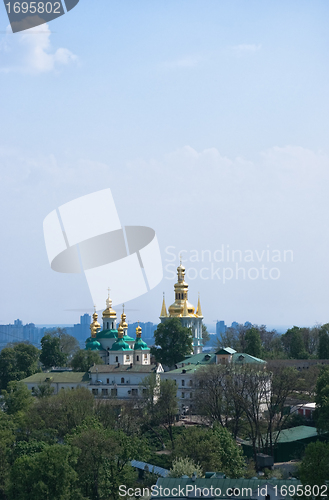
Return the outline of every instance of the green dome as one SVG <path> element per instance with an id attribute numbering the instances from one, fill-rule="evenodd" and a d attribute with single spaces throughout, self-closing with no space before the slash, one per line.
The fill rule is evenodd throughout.
<path id="1" fill-rule="evenodd" d="M 107 330 L 103 330 L 97 333 L 96 339 L 117 339 L 118 337 L 118 331 L 115 329 L 109 329 Z"/>
<path id="2" fill-rule="evenodd" d="M 127 342 L 135 342 L 135 339 L 127 335 L 124 335 L 123 338 L 124 341 Z"/>
<path id="3" fill-rule="evenodd" d="M 101 345 L 95 338 L 89 337 L 86 341 L 86 350 L 103 350 L 102 346 Z"/>
<path id="4" fill-rule="evenodd" d="M 132 350 L 126 342 L 125 342 L 122 338 L 115 341 L 111 349 L 111 351 L 132 351 Z"/>
<path id="5" fill-rule="evenodd" d="M 140 338 L 137 338 L 135 344 L 134 349 L 137 350 L 149 350 L 149 348 L 145 342 Z"/>

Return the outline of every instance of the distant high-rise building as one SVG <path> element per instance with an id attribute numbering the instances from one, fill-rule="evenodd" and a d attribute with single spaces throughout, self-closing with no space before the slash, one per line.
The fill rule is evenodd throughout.
<path id="1" fill-rule="evenodd" d="M 221 320 L 216 322 L 216 335 L 220 335 L 225 333 L 227 328 L 227 326 L 224 321 Z"/>

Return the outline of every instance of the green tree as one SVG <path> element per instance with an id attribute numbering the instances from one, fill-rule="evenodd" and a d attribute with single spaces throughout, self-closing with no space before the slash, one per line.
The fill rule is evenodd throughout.
<path id="1" fill-rule="evenodd" d="M 156 413 L 158 422 L 165 428 L 169 435 L 173 447 L 174 449 L 173 427 L 178 411 L 177 388 L 176 383 L 172 380 L 163 380 L 160 384 L 160 392 L 159 397 L 157 401 L 156 408 Z"/>
<path id="2" fill-rule="evenodd" d="M 58 328 L 52 331 L 46 332 L 50 334 L 51 336 L 59 339 L 59 348 L 62 353 L 66 354 L 67 358 L 70 360 L 79 349 L 79 344 L 77 340 L 74 336 L 68 334 L 65 328 L 56 327 Z"/>
<path id="3" fill-rule="evenodd" d="M 316 388 L 316 394 L 315 398 L 316 408 L 314 414 L 316 424 L 318 431 L 329 431 L 329 366 L 324 366 L 321 371 L 317 381 Z"/>
<path id="4" fill-rule="evenodd" d="M 259 358 L 261 355 L 262 348 L 260 335 L 258 330 L 256 328 L 252 327 L 246 333 L 245 338 L 245 342 L 246 346 L 245 351 L 246 353 Z"/>
<path id="5" fill-rule="evenodd" d="M 3 348 L 0 354 L 0 389 L 6 389 L 9 382 L 14 380 L 18 381 L 35 373 L 38 371 L 38 363 L 40 351 L 37 348 L 30 344 L 22 343 L 12 344 L 12 347 Z"/>
<path id="6" fill-rule="evenodd" d="M 319 333 L 319 337 L 318 350 L 317 354 L 319 359 L 329 359 L 329 325 L 328 323 L 321 326 Z"/>
<path id="7" fill-rule="evenodd" d="M 240 449 L 232 438 L 227 430 L 217 426 L 213 429 L 207 429 L 194 427 L 185 429 L 183 433 L 176 438 L 176 445 L 175 452 L 176 456 L 183 458 L 187 456 L 195 462 L 200 464 L 204 473 L 208 471 L 219 471 L 223 472 L 229 477 L 233 478 L 242 477 L 245 465 L 242 453 Z"/>
<path id="8" fill-rule="evenodd" d="M 51 382 L 50 380 L 46 380 L 45 382 L 37 386 L 37 387 L 34 391 L 34 395 L 38 398 L 43 398 L 51 396 L 54 392 L 54 387 L 51 386 Z"/>
<path id="9" fill-rule="evenodd" d="M 10 475 L 10 481 L 7 493 L 9 500 L 82 500 L 82 496 L 78 488 L 77 483 L 78 476 L 74 469 L 77 459 L 77 451 L 66 445 L 55 445 L 51 446 L 46 446 L 43 451 L 30 455 L 25 455 L 17 459 L 12 467 Z"/>
<path id="10" fill-rule="evenodd" d="M 33 397 L 31 393 L 25 384 L 15 381 L 11 381 L 8 385 L 7 390 L 3 390 L 2 393 L 4 397 L 5 410 L 8 415 L 13 415 L 20 411 L 26 411 L 30 407 L 33 402 Z"/>
<path id="11" fill-rule="evenodd" d="M 183 327 L 180 320 L 177 318 L 169 318 L 164 323 L 160 323 L 154 333 L 155 343 L 160 348 L 152 348 L 151 352 L 155 355 L 156 359 L 164 365 L 171 367 L 192 353 L 192 333 L 190 328 Z"/>
<path id="12" fill-rule="evenodd" d="M 134 484 L 136 479 L 136 475 L 133 469 L 130 465 L 130 460 L 135 459 L 145 459 L 148 455 L 148 448 L 145 441 L 135 436 L 128 436 L 121 431 L 106 430 L 96 421 L 92 424 L 87 425 L 83 424 L 75 430 L 73 435 L 68 440 L 72 446 L 77 447 L 80 451 L 76 469 L 79 475 L 79 481 L 83 495 L 92 500 L 97 500 L 100 498 L 117 500 L 118 496 L 119 485 L 124 483 L 128 487 Z"/>
<path id="13" fill-rule="evenodd" d="M 70 364 L 74 371 L 83 372 L 87 372 L 92 365 L 97 364 L 104 364 L 97 352 L 89 350 L 79 349 L 74 355 L 70 363 Z"/>
<path id="14" fill-rule="evenodd" d="M 287 332 L 281 336 L 281 340 L 285 350 L 289 357 L 293 359 L 306 359 L 308 356 L 306 350 L 302 333 L 302 329 L 296 326 L 292 328 L 287 330 Z"/>
<path id="15" fill-rule="evenodd" d="M 183 458 L 181 457 L 174 460 L 171 468 L 169 472 L 168 477 L 176 478 L 180 478 L 184 475 L 191 477 L 195 473 L 198 478 L 204 477 L 204 475 L 201 466 L 197 464 L 191 459 L 187 457 Z"/>
<path id="16" fill-rule="evenodd" d="M 5 491 L 7 482 L 9 477 L 10 469 L 10 458 L 11 454 L 12 446 L 15 440 L 14 432 L 15 428 L 14 422 L 11 417 L 6 414 L 2 411 L 0 411 L 0 475 L 0 500 L 6 500 Z"/>
<path id="17" fill-rule="evenodd" d="M 314 443 L 311 443 L 306 447 L 304 456 L 298 470 L 300 479 L 304 486 L 308 485 L 312 486 L 316 485 L 321 486 L 325 484 L 329 477 L 329 443 L 323 443 L 318 441 Z M 315 498 L 321 498 L 320 495 Z"/>
<path id="18" fill-rule="evenodd" d="M 67 354 L 60 350 L 60 341 L 59 337 L 54 336 L 48 333 L 44 335 L 44 336 L 41 340 L 41 347 L 42 347 L 40 356 L 40 360 L 43 365 L 47 368 L 54 366 L 62 366 L 66 364 L 67 358 Z"/>

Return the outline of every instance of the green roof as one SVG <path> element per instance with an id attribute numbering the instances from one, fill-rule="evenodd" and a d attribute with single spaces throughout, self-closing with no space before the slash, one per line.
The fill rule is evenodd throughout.
<path id="1" fill-rule="evenodd" d="M 123 340 L 126 342 L 135 342 L 135 339 L 127 335 L 123 335 Z"/>
<path id="2" fill-rule="evenodd" d="M 86 350 L 103 350 L 103 348 L 101 344 L 96 339 L 96 338 L 89 337 L 86 341 Z"/>
<path id="3" fill-rule="evenodd" d="M 264 364 L 267 362 L 263 360 L 245 353 L 241 353 L 235 352 L 232 357 L 232 362 L 238 364 Z"/>
<path id="4" fill-rule="evenodd" d="M 121 339 L 116 340 L 112 346 L 110 350 L 113 351 L 132 351 L 128 343 L 127 344 L 123 338 L 119 338 Z"/>
<path id="5" fill-rule="evenodd" d="M 237 352 L 233 349 L 229 347 L 224 347 L 226 348 L 222 348 L 218 350 L 215 354 L 225 354 L 223 355 L 227 354 L 230 355 L 235 353 Z"/>
<path id="6" fill-rule="evenodd" d="M 48 378 L 53 383 L 75 383 L 90 382 L 89 376 L 87 372 L 77 372 L 68 371 L 64 372 L 51 372 L 37 373 L 21 380 L 21 382 L 26 383 L 43 384 Z"/>
<path id="7" fill-rule="evenodd" d="M 107 330 L 103 330 L 97 333 L 96 338 L 99 339 L 109 338 L 112 339 L 112 338 L 116 339 L 118 336 L 118 331 L 115 329 L 109 329 Z"/>
<path id="8" fill-rule="evenodd" d="M 281 430 L 278 440 L 279 443 L 289 442 L 306 439 L 318 436 L 318 435 L 317 431 L 315 427 L 311 427 L 302 425 L 300 426 L 295 427 L 288 429 Z"/>
<path id="9" fill-rule="evenodd" d="M 136 350 L 150 350 L 148 346 L 141 338 L 137 338 L 135 343 L 134 348 Z"/>
<path id="10" fill-rule="evenodd" d="M 203 352 L 195 355 L 192 355 L 188 356 L 183 360 L 176 364 L 179 364 L 184 363 L 186 368 L 187 363 L 194 364 L 204 364 L 213 363 L 216 361 L 215 354 L 212 352 Z"/>

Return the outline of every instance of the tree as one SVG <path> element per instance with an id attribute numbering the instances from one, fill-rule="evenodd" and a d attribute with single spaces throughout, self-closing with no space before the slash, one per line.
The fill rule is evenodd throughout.
<path id="1" fill-rule="evenodd" d="M 201 466 L 204 473 L 208 471 L 220 471 L 232 478 L 242 477 L 245 465 L 242 452 L 226 429 L 217 426 L 213 429 L 207 429 L 196 427 L 192 427 L 184 430 L 184 432 L 177 437 L 176 444 L 175 453 L 177 457 L 188 457 Z"/>
<path id="2" fill-rule="evenodd" d="M 256 328 L 252 327 L 246 332 L 245 337 L 246 348 L 245 351 L 246 353 L 259 358 L 261 355 L 262 348 L 260 335 L 258 330 Z"/>
<path id="3" fill-rule="evenodd" d="M 169 472 L 168 477 L 176 478 L 180 478 L 185 475 L 191 478 L 193 474 L 200 478 L 204 476 L 201 466 L 197 464 L 191 459 L 187 457 L 183 458 L 182 457 L 174 459 L 174 460 L 171 468 Z"/>
<path id="4" fill-rule="evenodd" d="M 8 489 L 8 496 L 9 500 L 77 500 L 82 499 L 77 483 L 78 476 L 73 467 L 74 467 L 77 461 L 77 451 L 66 445 L 54 445 L 52 446 L 45 446 L 43 451 L 30 455 L 25 455 L 17 459 L 12 467 L 10 475 L 10 481 Z"/>
<path id="5" fill-rule="evenodd" d="M 41 344 L 42 350 L 41 348 L 40 360 L 43 365 L 47 368 L 54 366 L 62 366 L 66 364 L 67 358 L 67 354 L 60 350 L 60 339 L 57 337 L 50 334 L 46 334 L 41 340 Z"/>
<path id="6" fill-rule="evenodd" d="M 281 340 L 285 350 L 289 358 L 296 359 L 307 359 L 308 355 L 305 348 L 304 341 L 302 333 L 302 329 L 296 326 L 292 328 L 287 330 L 287 332 L 281 336 Z"/>
<path id="7" fill-rule="evenodd" d="M 170 367 L 183 360 L 186 356 L 191 354 L 193 350 L 192 345 L 192 333 L 190 329 L 182 326 L 181 321 L 177 318 L 169 318 L 164 323 L 160 323 L 154 333 L 155 342 L 156 346 L 160 346 L 160 348 L 152 348 L 151 351 L 155 356 L 158 361 L 167 366 Z"/>
<path id="8" fill-rule="evenodd" d="M 316 408 L 314 414 L 316 424 L 318 431 L 329 431 L 329 366 L 323 366 L 317 381 L 316 388 L 316 394 L 315 398 Z"/>
<path id="9" fill-rule="evenodd" d="M 173 447 L 174 449 L 174 444 L 172 427 L 173 427 L 178 412 L 177 389 L 175 382 L 172 380 L 163 380 L 160 384 L 160 392 L 155 411 L 156 411 L 157 419 L 160 424 L 162 424 L 168 433 Z"/>
<path id="10" fill-rule="evenodd" d="M 317 485 L 320 487 L 328 482 L 329 460 L 329 443 L 323 443 L 318 441 L 314 443 L 311 443 L 306 447 L 304 456 L 298 470 L 300 479 L 304 486 L 308 485 L 312 486 Z M 321 498 L 321 496 L 317 494 L 316 498 Z"/>
<path id="11" fill-rule="evenodd" d="M 34 395 L 38 398 L 43 398 L 51 396 L 54 392 L 54 387 L 51 386 L 51 382 L 50 380 L 46 380 L 45 382 L 39 385 L 38 385 L 37 389 L 34 390 Z"/>
<path id="12" fill-rule="evenodd" d="M 15 425 L 13 419 L 2 411 L 0 411 L 0 444 L 1 442 L 0 451 L 0 500 L 6 500 L 5 491 L 7 482 L 9 477 L 10 469 L 10 464 L 9 459 L 11 454 L 12 446 L 15 440 L 14 429 L 15 431 Z"/>
<path id="13" fill-rule="evenodd" d="M 22 343 L 18 343 L 10 347 L 3 348 L 0 354 L 0 389 L 6 389 L 9 382 L 14 380 L 18 381 L 35 373 L 38 371 L 38 363 L 40 351 L 37 348 L 30 344 Z"/>
<path id="14" fill-rule="evenodd" d="M 81 491 L 84 496 L 92 500 L 97 500 L 103 498 L 117 500 L 118 496 L 119 485 L 124 483 L 128 487 L 132 485 L 136 478 L 136 474 L 130 464 L 130 460 L 135 459 L 142 460 L 147 458 L 148 454 L 148 448 L 144 440 L 134 436 L 128 436 L 121 431 L 105 430 L 100 423 L 96 421 L 93 423 L 83 424 L 77 428 L 68 440 L 70 444 L 78 448 L 80 451 L 76 469 L 79 476 L 79 482 L 81 486 Z"/>
<path id="15" fill-rule="evenodd" d="M 318 358 L 321 359 L 329 359 L 329 325 L 328 323 L 323 325 L 322 326 L 319 332 L 318 353 Z"/>
<path id="16" fill-rule="evenodd" d="M 79 344 L 77 340 L 74 336 L 68 334 L 65 329 L 57 327 L 55 331 L 45 332 L 50 334 L 51 336 L 59 339 L 59 348 L 62 353 L 66 354 L 67 358 L 70 359 L 79 349 Z"/>
<path id="17" fill-rule="evenodd" d="M 202 333 L 203 345 L 205 346 L 210 340 L 210 335 L 207 329 L 206 325 L 202 324 Z"/>
<path id="18" fill-rule="evenodd" d="M 97 364 L 104 364 L 97 352 L 89 350 L 79 349 L 74 355 L 70 363 L 70 364 L 74 371 L 83 372 L 87 372 L 92 365 Z"/>
<path id="19" fill-rule="evenodd" d="M 24 383 L 20 383 L 16 381 L 11 381 L 8 385 L 7 390 L 3 390 L 2 393 L 4 397 L 5 406 L 5 410 L 8 415 L 12 415 L 18 412 L 23 410 L 27 410 L 33 402 L 33 398 L 30 391 Z"/>

